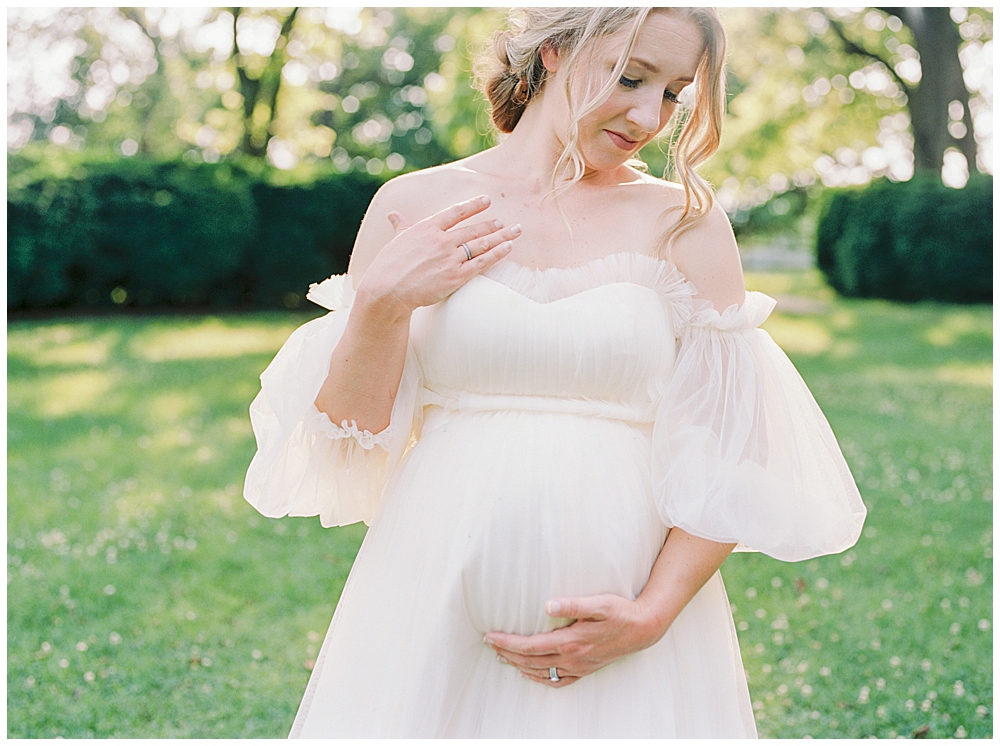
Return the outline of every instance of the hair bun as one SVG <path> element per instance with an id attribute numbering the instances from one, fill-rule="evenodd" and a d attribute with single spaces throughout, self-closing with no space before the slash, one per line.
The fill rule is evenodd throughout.
<path id="1" fill-rule="evenodd" d="M 485 69 L 484 82 L 484 91 L 491 105 L 491 117 L 495 126 L 502 132 L 511 132 L 522 114 L 528 98 L 522 84 L 522 77 L 512 64 L 510 49 L 515 37 L 510 30 L 502 29 L 494 33 L 492 41 L 494 54 L 493 61 L 483 59 Z"/>
<path id="2" fill-rule="evenodd" d="M 493 41 L 494 51 L 498 60 L 504 68 L 505 72 L 510 72 L 512 68 L 508 51 L 508 45 L 512 38 L 512 34 L 508 31 L 504 30 L 499 30 L 494 34 Z"/>

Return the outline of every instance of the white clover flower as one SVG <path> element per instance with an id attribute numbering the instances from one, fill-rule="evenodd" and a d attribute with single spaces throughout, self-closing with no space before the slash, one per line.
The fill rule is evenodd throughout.
<path id="1" fill-rule="evenodd" d="M 349 307 L 353 304 L 355 293 L 353 286 L 352 278 L 346 274 L 334 275 L 320 283 L 314 283 L 310 285 L 306 298 L 312 302 L 331 311 L 336 311 Z"/>

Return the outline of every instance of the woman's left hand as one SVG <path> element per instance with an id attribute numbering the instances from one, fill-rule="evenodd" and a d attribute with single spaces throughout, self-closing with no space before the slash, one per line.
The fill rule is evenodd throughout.
<path id="1" fill-rule="evenodd" d="M 666 630 L 660 630 L 642 600 L 633 601 L 613 594 L 595 596 L 552 599 L 546 605 L 546 612 L 549 616 L 576 620 L 570 625 L 550 632 L 528 636 L 491 632 L 485 636 L 485 642 L 493 647 L 502 661 L 518 668 L 526 678 L 556 688 L 566 686 L 624 656 L 649 647 L 662 637 Z M 560 680 L 550 681 L 549 668 L 555 667 Z"/>

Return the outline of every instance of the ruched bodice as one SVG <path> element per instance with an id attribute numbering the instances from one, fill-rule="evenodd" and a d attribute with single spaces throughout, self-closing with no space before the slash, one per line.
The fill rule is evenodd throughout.
<path id="1" fill-rule="evenodd" d="M 518 410 L 572 413 L 646 423 L 652 422 L 657 382 L 670 374 L 676 352 L 676 305 L 683 302 L 688 289 L 672 265 L 647 256 L 621 253 L 574 269 L 532 270 L 504 260 L 453 294 L 447 302 L 415 312 L 410 335 L 423 378 L 423 403 L 461 410 Z"/>

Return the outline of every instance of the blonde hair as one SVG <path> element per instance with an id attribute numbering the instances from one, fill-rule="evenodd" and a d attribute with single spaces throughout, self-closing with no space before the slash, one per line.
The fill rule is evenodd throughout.
<path id="1" fill-rule="evenodd" d="M 703 46 L 694 81 L 694 104 L 688 112 L 679 106 L 675 112 L 669 157 L 673 171 L 685 190 L 685 203 L 681 211 L 680 219 L 660 236 L 660 246 L 668 246 L 675 238 L 704 219 L 715 202 L 712 188 L 695 170 L 718 149 L 725 106 L 724 64 L 726 48 L 725 33 L 716 10 L 704 8 L 514 8 L 508 16 L 507 27 L 494 33 L 492 56 L 486 56 L 477 67 L 477 79 L 490 104 L 492 121 L 500 132 L 511 133 L 528 104 L 542 88 L 548 75 L 542 60 L 542 49 L 549 45 L 565 56 L 567 97 L 571 119 L 564 149 L 552 174 L 554 195 L 573 186 L 584 174 L 584 162 L 578 146 L 579 122 L 609 98 L 631 55 L 642 26 L 651 11 L 674 13 L 690 20 L 702 31 Z M 601 38 L 628 29 L 627 41 L 611 75 L 604 81 L 596 80 L 595 64 L 587 66 L 585 88 L 592 93 L 581 102 L 574 101 L 573 89 L 582 52 Z M 560 181 L 560 174 L 570 169 L 571 178 Z"/>

